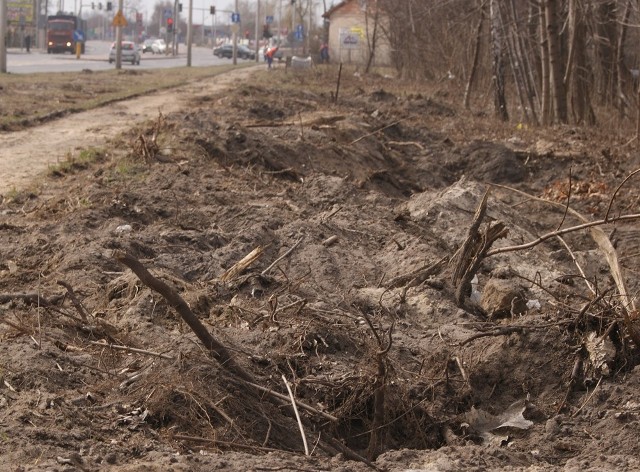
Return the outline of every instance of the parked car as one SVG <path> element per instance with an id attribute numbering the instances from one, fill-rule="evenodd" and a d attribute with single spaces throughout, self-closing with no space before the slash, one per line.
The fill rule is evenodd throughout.
<path id="1" fill-rule="evenodd" d="M 216 48 L 213 50 L 213 54 L 220 58 L 233 58 L 233 44 L 227 44 Z M 243 59 L 255 59 L 255 52 L 248 47 L 244 45 L 237 45 L 237 57 Z"/>
<path id="2" fill-rule="evenodd" d="M 133 65 L 135 64 L 140 65 L 141 58 L 141 54 L 140 49 L 136 44 L 130 41 L 121 41 L 121 62 L 129 62 Z M 109 55 L 109 63 L 116 61 L 116 42 L 112 43 Z"/>

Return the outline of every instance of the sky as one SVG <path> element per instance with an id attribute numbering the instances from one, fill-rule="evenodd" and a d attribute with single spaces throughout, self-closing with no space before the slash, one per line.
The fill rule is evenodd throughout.
<path id="1" fill-rule="evenodd" d="M 208 24 L 212 19 L 209 11 L 211 6 L 214 5 L 218 11 L 216 17 L 216 21 L 220 23 L 227 23 L 231 13 L 224 12 L 221 10 L 234 10 L 234 0 L 193 0 L 193 22 L 199 24 L 203 21 Z M 81 3 L 84 15 L 91 12 L 92 3 L 96 5 L 94 11 L 98 11 L 98 3 L 102 3 L 104 10 L 107 0 L 49 0 L 50 8 L 50 12 L 61 4 L 64 11 L 78 11 Z M 136 9 L 142 12 L 146 20 L 150 18 L 159 0 L 123 0 L 125 10 L 130 9 Z M 316 11 L 316 19 L 322 14 L 323 4 L 322 0 L 313 0 Z M 181 16 L 186 19 L 189 0 L 177 0 L 184 5 Z M 278 5 L 280 0 L 260 0 L 262 9 L 266 2 L 273 6 Z M 248 3 L 250 7 L 255 8 L 258 0 L 242 0 L 241 3 Z M 281 0 L 283 10 L 289 7 L 289 0 Z M 115 11 L 118 5 L 118 0 L 111 0 Z M 334 2 L 327 0 L 327 7 Z"/>

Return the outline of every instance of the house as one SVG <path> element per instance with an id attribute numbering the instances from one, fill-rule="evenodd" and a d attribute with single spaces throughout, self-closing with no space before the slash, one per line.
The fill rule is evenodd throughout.
<path id="1" fill-rule="evenodd" d="M 390 66 L 390 49 L 388 41 L 380 26 L 375 27 L 375 12 L 376 0 L 344 0 L 336 4 L 326 11 L 323 17 L 329 24 L 329 30 L 328 41 L 330 58 L 331 62 L 337 62 L 366 65 L 368 61 L 375 31 L 376 38 L 375 45 L 375 53 L 373 65 L 380 66 Z M 381 13 L 377 21 L 382 22 L 386 20 Z"/>

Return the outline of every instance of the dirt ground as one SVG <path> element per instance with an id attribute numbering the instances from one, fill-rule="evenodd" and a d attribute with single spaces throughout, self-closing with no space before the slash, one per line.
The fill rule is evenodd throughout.
<path id="1" fill-rule="evenodd" d="M 636 309 L 640 255 L 640 189 L 635 175 L 625 180 L 640 164 L 635 142 L 614 122 L 592 129 L 565 127 L 541 129 L 495 123 L 482 103 L 474 104 L 475 113 L 458 108 L 461 84 L 406 85 L 388 77 L 344 71 L 336 101 L 336 67 L 301 71 L 250 69 L 1 135 L 0 154 L 0 471 L 190 471 L 235 470 L 275 471 L 640 470 L 639 325 Z M 606 218 L 606 224 L 569 231 L 562 230 Z M 291 395 L 297 400 L 299 419 L 291 406 Z"/>

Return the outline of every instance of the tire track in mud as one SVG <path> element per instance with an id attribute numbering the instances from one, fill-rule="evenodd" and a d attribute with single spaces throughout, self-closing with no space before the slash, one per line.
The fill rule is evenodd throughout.
<path id="1" fill-rule="evenodd" d="M 187 101 L 197 95 L 216 93 L 248 79 L 256 69 L 252 67 L 233 70 L 210 78 L 192 82 L 186 85 L 115 103 L 83 112 L 71 114 L 38 126 L 15 132 L 0 133 L 0 195 L 27 187 L 51 165 L 64 161 L 68 154 L 91 147 L 101 147 L 110 139 L 125 131 L 133 125 L 157 117 L 160 110 L 165 114 L 181 110 Z"/>

